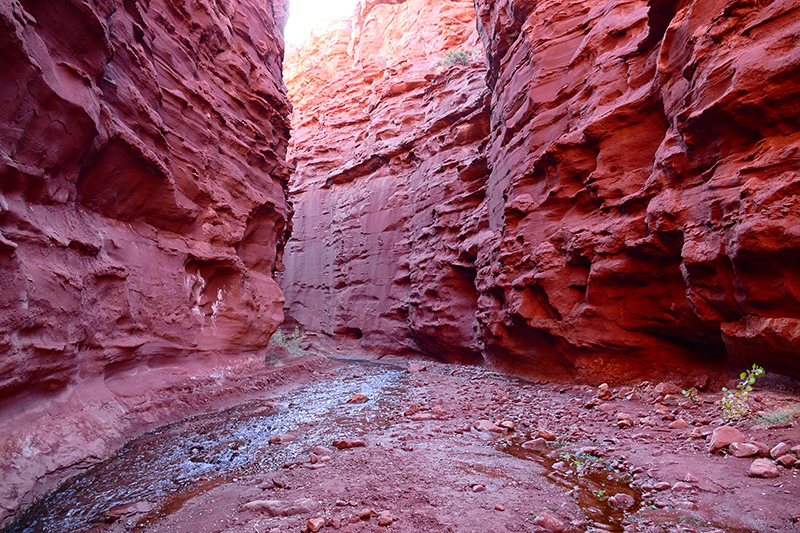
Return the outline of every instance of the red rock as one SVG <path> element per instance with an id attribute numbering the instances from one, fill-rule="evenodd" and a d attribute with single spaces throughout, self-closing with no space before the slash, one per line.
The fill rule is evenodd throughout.
<path id="1" fill-rule="evenodd" d="M 628 494 L 624 493 L 618 493 L 608 499 L 609 504 L 610 504 L 614 507 L 625 509 L 635 506 L 635 499 Z"/>
<path id="2" fill-rule="evenodd" d="M 688 429 L 689 427 L 688 423 L 685 420 L 681 419 L 677 419 L 669 424 L 670 429 Z"/>
<path id="3" fill-rule="evenodd" d="M 333 446 L 341 450 L 344 449 L 348 449 L 360 447 L 366 447 L 366 441 L 359 439 L 345 439 L 341 440 L 333 440 Z"/>
<path id="4" fill-rule="evenodd" d="M 755 460 L 754 460 L 749 469 L 749 474 L 751 477 L 770 478 L 778 477 L 779 473 L 774 463 L 770 459 L 764 458 L 760 458 Z"/>
<path id="5" fill-rule="evenodd" d="M 738 458 L 751 457 L 760 454 L 760 448 L 756 445 L 752 443 L 734 442 L 729 445 L 728 448 L 731 454 Z"/>
<path id="6" fill-rule="evenodd" d="M 535 525 L 553 533 L 563 533 L 566 529 L 564 524 L 557 518 L 546 512 L 543 512 L 534 518 L 533 523 Z"/>
<path id="7" fill-rule="evenodd" d="M 770 449 L 770 458 L 776 459 L 788 453 L 789 451 L 789 447 L 786 443 L 782 442 Z"/>
<path id="8" fill-rule="evenodd" d="M 2 398 L 0 523 L 19 506 L 73 473 L 73 464 L 86 468 L 156 422 L 164 424 L 210 409 L 217 396 L 242 394 L 244 375 L 258 379 L 256 367 L 243 354 L 257 353 L 260 367 L 271 335 L 283 319 L 283 296 L 272 273 L 283 268 L 281 258 L 290 227 L 291 209 L 285 199 L 290 168 L 285 159 L 289 134 L 289 103 L 281 81 L 282 31 L 287 8 L 283 1 L 240 0 L 234 8 L 203 0 L 183 9 L 166 0 L 139 2 L 65 0 L 56 5 L 45 2 L 4 2 L 0 10 L 0 71 L 0 276 L 0 394 Z M 41 442 L 43 451 L 22 455 L 19 442 Z M 9 416 L 36 396 L 36 407 L 23 416 Z"/>
<path id="9" fill-rule="evenodd" d="M 556 439 L 556 435 L 552 432 L 548 430 L 544 429 L 540 429 L 535 436 L 535 438 L 541 438 L 545 440 L 546 441 L 555 441 Z"/>
<path id="10" fill-rule="evenodd" d="M 505 430 L 499 427 L 492 422 L 488 420 L 479 420 L 475 422 L 474 427 L 479 431 L 485 431 L 499 433 L 503 433 Z"/>
<path id="11" fill-rule="evenodd" d="M 242 507 L 242 510 L 247 511 L 265 512 L 271 516 L 290 516 L 309 513 L 319 508 L 318 502 L 308 498 L 304 498 L 291 501 L 267 500 L 258 500 L 249 502 Z"/>
<path id="12" fill-rule="evenodd" d="M 313 518 L 308 520 L 307 524 L 307 528 L 310 532 L 314 533 L 318 532 L 321 528 L 325 526 L 326 521 L 323 517 Z"/>
<path id="13" fill-rule="evenodd" d="M 737 443 L 744 442 L 744 437 L 740 431 L 730 426 L 722 426 L 715 429 L 712 434 L 709 444 L 709 452 L 714 453 L 725 448 L 729 445 L 735 442 Z"/>
<path id="14" fill-rule="evenodd" d="M 365 508 L 358 512 L 358 518 L 362 520 L 368 520 L 372 517 L 378 515 L 375 509 L 367 508 Z"/>
<path id="15" fill-rule="evenodd" d="M 378 522 L 379 526 L 388 526 L 392 524 L 394 520 L 390 511 L 386 510 L 380 513 L 378 517 Z"/>
<path id="16" fill-rule="evenodd" d="M 549 449 L 547 445 L 547 441 L 542 438 L 538 438 L 524 442 L 521 446 L 526 449 L 533 451 L 546 451 Z"/>
<path id="17" fill-rule="evenodd" d="M 769 446 L 765 443 L 756 441 L 754 441 L 751 443 L 757 447 L 758 447 L 758 455 L 761 457 L 770 457 L 770 450 Z"/>
<path id="18" fill-rule="evenodd" d="M 426 370 L 425 366 L 414 363 L 409 363 L 407 370 L 412 373 L 421 372 Z"/>
<path id="19" fill-rule="evenodd" d="M 369 399 L 366 395 L 362 394 L 359 393 L 352 396 L 347 402 L 347 403 L 352 404 L 356 404 L 365 403 L 369 401 Z"/>
<path id="20" fill-rule="evenodd" d="M 784 454 L 775 459 L 776 462 L 787 468 L 789 468 L 793 466 L 797 458 L 792 454 Z"/>
<path id="21" fill-rule="evenodd" d="M 297 437 L 291 434 L 281 434 L 271 437 L 269 440 L 269 444 L 285 444 L 294 441 Z"/>

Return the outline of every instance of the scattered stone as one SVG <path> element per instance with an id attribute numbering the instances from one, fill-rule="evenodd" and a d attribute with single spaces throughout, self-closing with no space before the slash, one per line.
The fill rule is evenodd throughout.
<path id="1" fill-rule="evenodd" d="M 288 434 L 282 434 L 274 436 L 269 439 L 269 444 L 274 445 L 280 445 L 288 443 L 296 440 L 296 436 L 286 433 Z"/>
<path id="2" fill-rule="evenodd" d="M 366 395 L 362 394 L 359 393 L 352 396 L 347 402 L 349 404 L 356 404 L 365 403 L 369 401 L 369 399 Z"/>
<path id="3" fill-rule="evenodd" d="M 242 510 L 248 511 L 267 512 L 271 517 L 284 516 L 292 516 L 298 514 L 302 514 L 309 513 L 317 509 L 319 504 L 316 501 L 309 498 L 304 498 L 293 501 L 267 500 L 257 500 L 249 502 L 242 507 Z"/>
<path id="4" fill-rule="evenodd" d="M 486 491 L 486 487 L 484 485 L 480 484 L 476 484 L 471 486 L 471 488 L 472 492 L 477 493 Z"/>
<path id="5" fill-rule="evenodd" d="M 788 453 L 789 451 L 789 447 L 786 443 L 782 442 L 774 446 L 770 451 L 770 458 L 776 459 Z"/>
<path id="6" fill-rule="evenodd" d="M 407 368 L 409 372 L 413 373 L 425 371 L 427 367 L 425 366 L 414 363 L 409 363 Z"/>
<path id="7" fill-rule="evenodd" d="M 437 417 L 431 412 L 421 412 L 413 414 L 410 418 L 413 421 L 426 421 L 433 420 Z"/>
<path id="8" fill-rule="evenodd" d="M 722 426 L 717 428 L 713 431 L 709 445 L 709 452 L 714 453 L 727 447 L 734 442 L 744 442 L 744 437 L 740 431 L 730 426 Z"/>
<path id="9" fill-rule="evenodd" d="M 377 516 L 377 512 L 373 509 L 369 508 L 365 508 L 358 512 L 358 518 L 362 520 L 368 520 L 373 516 Z"/>
<path id="10" fill-rule="evenodd" d="M 501 433 L 505 431 L 489 420 L 482 419 L 475 422 L 474 427 L 479 431 L 485 431 Z"/>
<path id="11" fill-rule="evenodd" d="M 548 430 L 544 429 L 540 429 L 535 436 L 535 438 L 541 438 L 545 440 L 546 441 L 555 441 L 556 439 L 556 435 Z"/>
<path id="12" fill-rule="evenodd" d="M 635 505 L 635 499 L 628 494 L 624 493 L 618 493 L 608 499 L 609 504 L 615 507 L 624 509 L 629 508 Z"/>
<path id="13" fill-rule="evenodd" d="M 501 428 L 502 428 L 510 430 L 514 430 L 515 426 L 514 422 L 508 420 L 504 420 L 499 424 Z"/>
<path id="14" fill-rule="evenodd" d="M 758 455 L 761 457 L 769 457 L 770 455 L 770 450 L 769 446 L 765 443 L 757 441 L 752 441 L 752 444 L 758 447 L 759 449 Z"/>
<path id="15" fill-rule="evenodd" d="M 333 454 L 332 450 L 323 446 L 315 446 L 311 451 L 311 453 L 315 454 L 320 457 L 329 456 Z"/>
<path id="16" fill-rule="evenodd" d="M 378 522 L 379 526 L 388 526 L 392 524 L 394 520 L 390 511 L 385 510 L 380 513 L 378 518 Z"/>
<path id="17" fill-rule="evenodd" d="M 500 511 L 505 511 L 505 507 L 502 505 L 498 504 L 496 505 L 495 506 L 495 510 Z"/>
<path id="18" fill-rule="evenodd" d="M 562 533 L 566 530 L 564 524 L 559 519 L 545 512 L 540 514 L 533 520 L 533 524 L 553 533 Z"/>
<path id="19" fill-rule="evenodd" d="M 341 450 L 346 449 L 361 447 L 366 447 L 366 441 L 359 439 L 345 439 L 341 440 L 333 440 L 333 446 Z"/>
<path id="20" fill-rule="evenodd" d="M 795 445 L 797 446 L 794 446 L 790 449 L 791 453 L 792 453 L 797 456 L 800 457 L 800 445 Z"/>
<path id="21" fill-rule="evenodd" d="M 728 448 L 729 452 L 736 457 L 741 458 L 750 457 L 754 456 L 759 455 L 760 451 L 759 447 L 752 443 L 735 443 L 730 444 Z"/>
<path id="22" fill-rule="evenodd" d="M 655 490 L 660 491 L 664 491 L 670 489 L 671 487 L 670 483 L 666 482 L 657 482 L 653 487 Z"/>
<path id="23" fill-rule="evenodd" d="M 547 441 L 542 437 L 524 442 L 521 446 L 527 450 L 536 451 L 544 451 L 548 450 Z"/>
<path id="24" fill-rule="evenodd" d="M 708 375 L 701 375 L 695 380 L 694 384 L 694 388 L 700 391 L 707 389 L 710 384 L 711 380 Z"/>
<path id="25" fill-rule="evenodd" d="M 326 521 L 324 518 L 319 517 L 308 520 L 307 524 L 307 528 L 311 533 L 315 533 L 319 531 L 325 525 Z"/>
<path id="26" fill-rule="evenodd" d="M 613 395 L 609 388 L 608 383 L 602 383 L 598 388 L 598 393 L 597 397 L 601 400 L 606 400 L 611 399 Z"/>
<path id="27" fill-rule="evenodd" d="M 669 428 L 672 429 L 687 429 L 689 428 L 689 424 L 683 419 L 677 419 L 669 424 Z"/>
<path id="28" fill-rule="evenodd" d="M 693 486 L 688 483 L 680 481 L 674 484 L 671 488 L 672 492 L 687 491 L 692 490 Z"/>
<path id="29" fill-rule="evenodd" d="M 617 418 L 617 424 L 620 429 L 629 428 L 633 426 L 633 421 L 631 415 L 624 413 L 618 413 Z"/>
<path id="30" fill-rule="evenodd" d="M 792 454 L 787 453 L 781 456 L 776 459 L 777 463 L 787 468 L 789 468 L 793 466 L 797 458 Z"/>
<path id="31" fill-rule="evenodd" d="M 682 394 L 682 389 L 676 385 L 672 383 L 668 382 L 662 382 L 655 386 L 654 392 L 657 396 L 676 395 Z"/>
<path id="32" fill-rule="evenodd" d="M 754 460 L 750 467 L 749 472 L 749 477 L 770 478 L 779 477 L 779 474 L 776 465 L 770 460 L 766 458 L 760 458 Z"/>

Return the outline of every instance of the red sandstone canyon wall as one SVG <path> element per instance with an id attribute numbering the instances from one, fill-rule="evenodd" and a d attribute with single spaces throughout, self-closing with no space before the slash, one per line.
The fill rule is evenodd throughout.
<path id="1" fill-rule="evenodd" d="M 480 312 L 491 362 L 507 367 L 506 359 L 536 372 L 543 363 L 567 377 L 610 375 L 617 379 L 642 378 L 656 372 L 681 375 L 695 366 L 760 363 L 773 372 L 800 376 L 800 195 L 800 130 L 798 124 L 800 50 L 794 37 L 800 27 L 800 15 L 794 2 L 651 1 L 641 2 L 477 2 L 479 28 L 489 56 L 492 109 L 487 210 L 494 240 L 479 257 Z"/>
<path id="2" fill-rule="evenodd" d="M 364 350 L 375 353 L 432 353 L 450 361 L 481 361 L 477 320 L 474 255 L 484 230 L 478 208 L 483 201 L 487 167 L 481 153 L 488 131 L 488 93 L 485 82 L 485 64 L 474 21 L 474 9 L 471 1 L 411 0 L 404 2 L 367 2 L 360 5 L 352 21 L 343 22 L 287 55 L 285 76 L 295 108 L 291 156 L 296 166 L 291 193 L 294 205 L 293 235 L 286 248 L 286 269 L 280 280 L 287 298 L 287 325 L 299 324 L 323 349 Z M 460 61 L 449 65 L 440 64 L 447 52 L 461 52 Z"/>
<path id="3" fill-rule="evenodd" d="M 90 457 L 103 458 L 131 428 L 163 421 L 168 414 L 199 407 L 202 385 L 222 390 L 238 354 L 257 354 L 261 361 L 270 336 L 282 320 L 283 295 L 273 278 L 289 228 L 290 211 L 285 198 L 290 108 L 281 76 L 285 3 L 249 0 L 178 2 L 170 0 L 3 0 L 0 4 L 0 306 L 0 521 L 45 484 L 52 473 Z M 249 359 L 239 370 L 256 371 Z"/>
<path id="4" fill-rule="evenodd" d="M 307 64 L 287 78 L 295 109 L 294 237 L 287 246 L 290 267 L 282 280 L 290 317 L 316 340 L 351 338 L 354 346 L 381 353 L 419 353 L 486 363 L 492 368 L 523 375 L 598 382 L 665 376 L 681 379 L 757 363 L 774 372 L 800 377 L 800 264 L 798 83 L 800 13 L 792 1 L 750 2 L 702 0 L 574 1 L 477 0 L 469 15 L 464 2 L 393 2 L 389 5 L 364 1 L 351 25 L 338 28 L 302 52 Z M 440 10 L 464 9 L 459 21 L 473 16 L 485 50 L 487 71 L 476 65 L 431 76 L 430 86 L 411 74 L 424 65 L 418 57 L 471 43 L 471 37 L 443 41 Z M 398 29 L 404 26 L 424 35 L 424 46 Z"/>

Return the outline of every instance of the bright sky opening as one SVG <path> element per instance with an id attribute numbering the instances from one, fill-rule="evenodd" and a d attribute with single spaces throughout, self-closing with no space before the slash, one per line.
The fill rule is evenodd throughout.
<path id="1" fill-rule="evenodd" d="M 285 40 L 288 45 L 300 46 L 314 29 L 322 29 L 331 21 L 343 18 L 348 18 L 353 14 L 354 8 L 358 0 L 290 0 L 289 16 L 285 32 Z"/>

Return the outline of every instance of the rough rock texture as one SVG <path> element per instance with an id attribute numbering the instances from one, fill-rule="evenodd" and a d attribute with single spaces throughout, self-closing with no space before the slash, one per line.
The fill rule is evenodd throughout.
<path id="1" fill-rule="evenodd" d="M 38 479 L 90 456 L 103 457 L 124 435 L 181 408 L 169 406 L 172 388 L 203 394 L 199 382 L 222 380 L 231 364 L 228 355 L 257 350 L 262 361 L 266 342 L 282 319 L 283 297 L 271 274 L 279 265 L 290 214 L 284 191 L 289 173 L 285 160 L 290 111 L 281 77 L 285 7 L 283 1 L 228 0 L 191 2 L 118 0 L 5 0 L 0 3 L 0 237 L 0 450 L 0 520 L 13 511 Z"/>
<path id="2" fill-rule="evenodd" d="M 470 1 L 410 0 L 406 2 L 362 2 L 353 18 L 310 40 L 302 49 L 286 55 L 286 81 L 296 110 L 293 120 L 293 157 L 297 167 L 291 192 L 295 208 L 293 237 L 287 245 L 286 268 L 281 281 L 287 300 L 287 325 L 300 324 L 307 333 L 318 333 L 317 345 L 331 338 L 349 352 L 358 347 L 377 353 L 429 353 L 452 361 L 481 361 L 478 333 L 474 262 L 482 229 L 480 212 L 487 172 L 481 146 L 488 134 L 488 94 L 484 80 L 485 70 L 474 22 L 474 8 Z M 461 52 L 460 60 L 450 65 L 440 64 L 447 52 Z M 338 341 L 353 339 L 352 346 Z"/>
<path id="3" fill-rule="evenodd" d="M 497 2 L 477 1 L 479 28 L 487 50 L 493 94 L 487 194 L 489 225 L 497 238 L 479 254 L 480 319 L 485 328 L 489 359 L 500 368 L 522 363 L 532 373 L 556 372 L 565 377 L 608 375 L 618 380 L 668 372 L 685 373 L 703 363 L 763 364 L 769 371 L 800 376 L 800 270 L 796 269 L 800 258 L 800 131 L 798 124 L 800 53 L 796 38 L 800 17 L 796 2 L 693 1 L 579 2 Z"/>
<path id="4" fill-rule="evenodd" d="M 391 90 L 394 75 L 382 81 L 377 68 L 349 70 L 364 31 L 384 21 L 387 35 L 402 16 L 368 18 L 376 9 L 421 12 L 413 1 L 363 6 L 350 41 L 346 29 L 332 35 L 338 52 L 329 58 L 315 56 L 313 78 L 335 81 L 310 91 L 305 78 L 289 78 L 296 105 L 296 243 L 291 245 L 293 272 L 284 281 L 292 317 L 312 333 L 359 336 L 362 347 L 379 351 L 411 349 L 442 355 L 462 354 L 505 372 L 567 380 L 614 381 L 669 375 L 676 379 L 759 363 L 769 371 L 800 377 L 800 157 L 799 12 L 790 1 L 639 0 L 570 2 L 511 0 L 476 0 L 477 26 L 487 55 L 490 121 L 470 130 L 468 155 L 449 155 L 436 133 L 420 129 L 413 144 L 430 150 L 389 151 L 421 116 L 457 114 L 459 105 L 431 92 L 424 101 L 393 107 L 390 119 L 373 103 L 382 89 L 403 93 L 408 84 Z M 461 98 L 483 98 L 477 84 L 457 90 Z M 409 152 L 423 161 L 411 170 L 400 170 Z M 441 195 L 432 203 L 418 201 L 428 190 Z M 415 25 L 430 44 L 428 24 Z M 393 123 L 386 140 L 372 140 Z M 461 2 L 433 2 L 433 6 L 462 6 Z M 444 223 L 434 221 L 446 206 Z M 400 49 L 412 48 L 408 34 Z M 484 143 L 477 132 L 489 129 Z"/>

